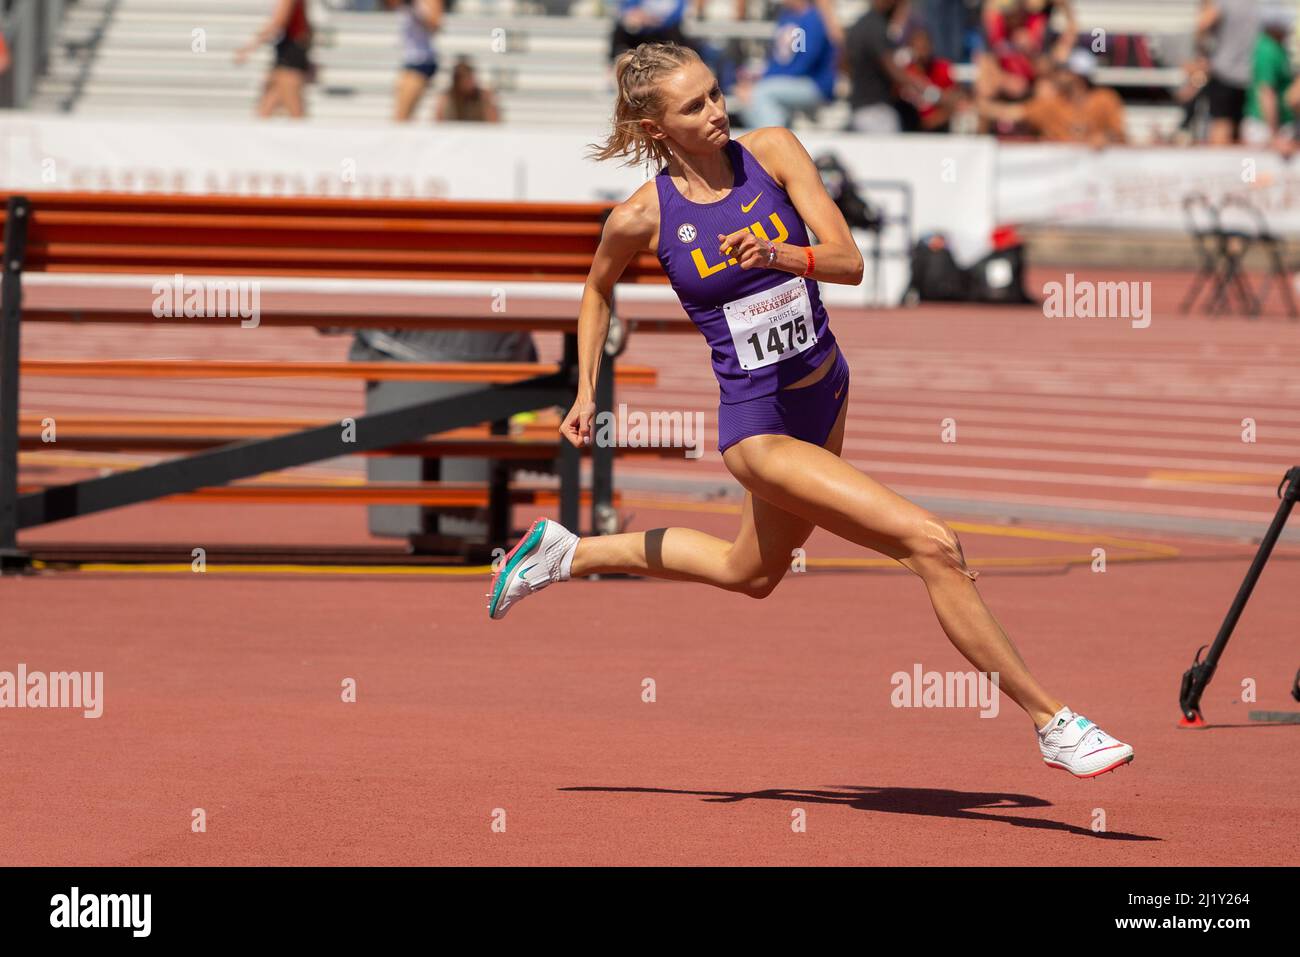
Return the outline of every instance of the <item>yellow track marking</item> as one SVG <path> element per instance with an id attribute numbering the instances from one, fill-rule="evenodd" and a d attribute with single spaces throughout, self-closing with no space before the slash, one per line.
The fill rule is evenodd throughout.
<path id="1" fill-rule="evenodd" d="M 73 564 L 78 571 L 128 573 L 249 574 L 329 575 L 482 576 L 492 573 L 491 566 L 437 567 L 391 565 L 304 565 L 282 564 L 216 564 L 208 561 L 205 572 L 195 572 L 190 562 L 164 563 L 132 563 L 47 561 L 33 560 L 33 567 L 40 570 L 62 570 L 62 566 Z"/>
<path id="2" fill-rule="evenodd" d="M 1276 474 L 1239 472 L 1155 470 L 1147 473 L 1147 479 L 1153 481 L 1199 483 L 1238 484 L 1253 484 L 1275 486 L 1280 479 Z"/>

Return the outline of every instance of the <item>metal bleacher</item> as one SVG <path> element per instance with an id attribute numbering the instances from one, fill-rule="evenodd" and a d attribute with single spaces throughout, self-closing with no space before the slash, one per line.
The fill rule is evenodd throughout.
<path id="1" fill-rule="evenodd" d="M 228 118 L 248 118 L 271 58 L 269 45 L 242 67 L 234 66 L 231 53 L 261 26 L 271 5 L 265 0 L 81 0 L 69 8 L 50 67 L 30 105 L 34 110 L 99 115 L 157 115 L 159 111 Z M 517 12 L 525 6 L 512 0 L 461 0 L 435 41 L 445 64 L 461 52 L 473 56 L 483 81 L 497 92 L 507 122 L 523 126 L 592 125 L 607 119 L 610 103 L 606 66 L 610 24 L 595 0 L 577 0 L 570 15 L 559 17 Z M 396 13 L 336 11 L 318 4 L 313 57 L 319 66 L 319 82 L 309 87 L 308 115 L 320 119 L 385 122 L 390 112 L 394 74 L 398 65 Z M 729 23 L 718 16 L 697 26 L 695 34 L 767 37 L 772 27 L 764 22 Z M 206 53 L 193 52 L 194 30 L 202 30 Z M 440 90 L 447 84 L 449 71 L 444 70 L 435 81 Z M 734 0 L 719 0 L 719 7 L 729 8 Z M 426 102 L 421 116 L 430 115 L 432 106 Z"/>
<path id="2" fill-rule="evenodd" d="M 232 63 L 232 51 L 251 37 L 271 10 L 271 0 L 75 0 L 69 3 L 46 71 L 29 103 L 32 110 L 97 116 L 249 118 L 272 55 L 267 45 L 242 67 Z M 607 121 L 612 100 L 606 60 L 613 0 L 573 0 L 566 16 L 548 16 L 524 0 L 460 0 L 435 41 L 445 64 L 460 52 L 473 56 L 483 81 L 497 92 L 507 124 L 532 127 L 595 126 Z M 388 121 L 398 54 L 396 13 L 336 9 L 344 0 L 315 0 L 317 82 L 309 88 L 308 113 L 314 119 L 380 124 Z M 1102 70 L 1099 81 L 1121 88 L 1173 88 L 1182 76 L 1178 66 L 1189 54 L 1197 0 L 1076 0 L 1082 37 L 1094 29 L 1148 36 L 1163 65 L 1154 68 L 1110 67 Z M 756 52 L 773 31 L 769 20 L 734 20 L 735 0 L 709 0 L 704 20 L 688 17 L 687 32 L 721 46 L 734 37 L 750 42 Z M 1136 126 L 1162 125 L 1178 112 L 1171 107 L 1139 106 L 1131 119 Z M 821 110 L 814 125 L 828 130 L 841 127 L 848 109 L 842 101 Z M 867 0 L 842 0 L 837 4 L 842 23 L 849 25 L 865 10 Z M 441 71 L 435 84 L 444 89 L 450 70 Z M 432 116 L 432 102 L 422 105 L 420 119 Z M 751 16 L 760 16 L 763 4 L 751 2 Z"/>

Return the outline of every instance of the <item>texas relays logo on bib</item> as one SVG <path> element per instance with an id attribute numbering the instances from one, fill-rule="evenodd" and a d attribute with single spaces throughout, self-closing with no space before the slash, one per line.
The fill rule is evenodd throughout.
<path id="1" fill-rule="evenodd" d="M 731 334 L 737 357 L 742 369 L 750 371 L 788 359 L 813 347 L 817 342 L 813 313 L 804 277 L 796 276 L 790 280 L 748 296 L 723 304 L 723 313 Z"/>
<path id="2" fill-rule="evenodd" d="M 679 240 L 683 243 L 690 243 L 694 241 L 697 235 L 697 229 L 692 223 L 683 223 L 679 228 L 677 232 Z"/>

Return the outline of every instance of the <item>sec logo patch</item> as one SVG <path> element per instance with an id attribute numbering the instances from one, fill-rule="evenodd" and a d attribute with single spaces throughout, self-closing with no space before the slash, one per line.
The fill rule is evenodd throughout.
<path id="1" fill-rule="evenodd" d="M 677 235 L 680 241 L 684 243 L 689 243 L 694 241 L 697 235 L 696 227 L 692 224 L 688 223 L 684 223 L 678 228 Z"/>

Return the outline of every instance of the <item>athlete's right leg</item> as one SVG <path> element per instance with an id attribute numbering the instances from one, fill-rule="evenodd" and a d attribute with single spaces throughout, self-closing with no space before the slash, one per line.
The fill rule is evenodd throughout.
<path id="1" fill-rule="evenodd" d="M 575 552 L 571 572 L 573 576 L 597 573 L 626 573 L 673 580 L 696 581 L 760 598 L 768 596 L 790 568 L 793 550 L 806 542 L 816 525 L 746 491 L 740 529 L 732 543 L 693 529 L 680 527 L 655 529 L 645 532 L 581 538 Z M 846 398 L 823 448 L 838 456 L 842 451 L 848 402 Z"/>
<path id="2" fill-rule="evenodd" d="M 731 543 L 691 528 L 678 527 L 654 529 L 647 532 L 580 538 L 556 522 L 539 518 L 516 546 L 494 568 L 492 583 L 486 595 L 490 618 L 502 619 L 520 599 L 555 582 L 593 573 L 628 573 L 671 580 L 700 582 L 756 598 L 767 597 L 788 571 L 793 550 L 806 541 L 814 525 L 747 493 L 739 535 Z"/>
<path id="3" fill-rule="evenodd" d="M 746 492 L 740 530 L 732 543 L 689 527 L 668 527 L 639 532 L 581 538 L 575 552 L 571 570 L 572 577 L 601 573 L 637 574 L 661 579 L 699 582 L 759 598 L 771 593 L 790 566 L 793 550 L 806 542 L 814 525 Z"/>
<path id="4" fill-rule="evenodd" d="M 691 528 L 671 527 L 635 533 L 579 538 L 556 523 L 539 519 L 495 572 L 487 597 L 490 617 L 503 618 L 517 601 L 555 581 L 595 573 L 627 573 L 671 580 L 700 582 L 757 598 L 766 598 L 790 569 L 793 550 L 805 544 L 815 524 L 746 491 L 739 533 L 732 543 Z M 842 449 L 848 402 L 846 397 L 823 448 L 838 456 Z"/>

